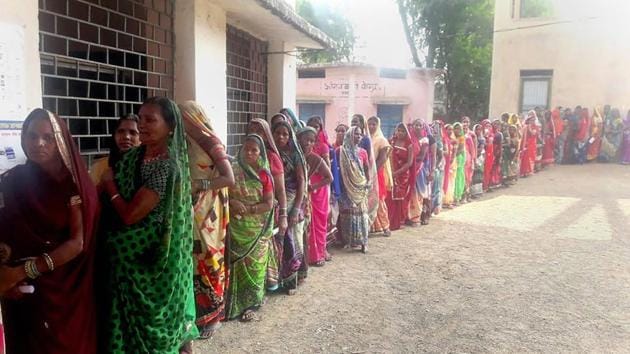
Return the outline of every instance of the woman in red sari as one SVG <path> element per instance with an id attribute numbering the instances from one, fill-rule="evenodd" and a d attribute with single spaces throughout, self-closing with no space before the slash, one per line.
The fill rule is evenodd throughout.
<path id="1" fill-rule="evenodd" d="M 536 121 L 536 112 L 532 110 L 528 112 L 525 124 L 525 133 L 522 142 L 521 167 L 520 171 L 521 177 L 527 177 L 533 174 L 535 165 L 537 144 L 538 128 Z"/>
<path id="2" fill-rule="evenodd" d="M 495 153 L 494 138 L 495 134 L 491 124 L 489 120 L 486 119 L 481 122 L 485 136 L 486 144 L 486 154 L 484 170 L 483 187 L 484 192 L 488 191 L 490 187 L 492 179 L 492 174 L 494 165 Z M 498 149 L 502 149 L 499 145 Z"/>
<path id="3" fill-rule="evenodd" d="M 405 223 L 408 217 L 409 202 L 408 198 L 412 181 L 410 169 L 413 163 L 414 157 L 412 140 L 408 130 L 404 123 L 399 123 L 394 134 L 390 140 L 390 144 L 393 148 L 390 158 L 393 180 L 393 185 L 391 193 L 386 200 L 391 231 L 400 229 Z"/>
<path id="4" fill-rule="evenodd" d="M 4 249 L 10 252 L 9 265 L 0 268 L 0 289 L 5 322 L 7 353 L 93 353 L 97 352 L 96 317 L 93 287 L 93 269 L 94 233 L 99 208 L 96 190 L 67 128 L 61 119 L 46 110 L 34 109 L 24 122 L 21 136 L 23 149 L 27 157 L 27 162 L 6 172 L 0 182 L 0 240 Z M 32 286 L 35 292 L 26 290 L 24 284 Z"/>

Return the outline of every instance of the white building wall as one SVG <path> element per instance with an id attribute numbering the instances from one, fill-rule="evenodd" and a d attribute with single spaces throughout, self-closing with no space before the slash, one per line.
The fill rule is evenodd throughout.
<path id="1" fill-rule="evenodd" d="M 227 142 L 227 99 L 226 76 L 227 63 L 226 54 L 226 13 L 222 8 L 213 4 L 206 0 L 187 0 L 175 2 L 175 74 L 175 101 L 180 102 L 192 99 L 202 105 L 209 117 L 211 124 L 223 142 Z"/>
<path id="2" fill-rule="evenodd" d="M 22 27 L 24 32 L 24 49 L 22 55 L 24 63 L 24 79 L 26 112 L 38 107 L 42 107 L 42 94 L 40 70 L 39 39 L 38 2 L 34 0 L 21 1 L 18 6 L 15 0 L 0 0 L 0 23 L 16 25 Z M 0 117 L 0 120 L 10 118 L 14 119 L 18 117 Z"/>
<path id="3" fill-rule="evenodd" d="M 296 99 L 297 71 L 296 67 L 297 61 L 295 54 L 290 52 L 295 51 L 295 47 L 285 42 L 273 40 L 269 42 L 269 53 L 267 60 L 268 94 L 268 103 L 269 115 L 279 111 L 283 108 L 290 108 L 296 112 Z"/>

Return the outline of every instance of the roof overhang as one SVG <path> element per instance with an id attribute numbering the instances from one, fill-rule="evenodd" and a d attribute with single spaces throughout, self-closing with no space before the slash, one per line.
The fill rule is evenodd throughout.
<path id="1" fill-rule="evenodd" d="M 303 103 L 318 104 L 330 104 L 334 101 L 331 97 L 319 96 L 300 96 L 296 98 L 296 102 L 299 104 Z"/>
<path id="2" fill-rule="evenodd" d="M 333 47 L 334 41 L 320 30 L 309 23 L 297 14 L 294 9 L 283 0 L 209 0 L 223 8 L 226 12 L 228 24 L 242 29 L 263 40 L 280 40 L 291 44 L 297 47 L 317 49 L 327 49 Z"/>

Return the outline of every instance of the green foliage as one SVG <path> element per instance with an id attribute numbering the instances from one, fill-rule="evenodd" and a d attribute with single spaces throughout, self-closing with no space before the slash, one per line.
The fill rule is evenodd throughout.
<path id="1" fill-rule="evenodd" d="M 553 15 L 553 8 L 551 0 L 521 0 L 520 17 L 525 18 L 548 17 Z"/>
<path id="2" fill-rule="evenodd" d="M 297 0 L 296 7 L 297 13 L 313 25 L 321 30 L 336 42 L 336 45 L 330 50 L 308 52 L 300 54 L 300 59 L 305 63 L 309 64 L 314 63 L 326 63 L 344 61 L 348 62 L 352 61 L 355 39 L 353 28 L 350 22 L 342 15 L 331 8 L 322 4 L 313 5 L 309 0 Z"/>
<path id="3" fill-rule="evenodd" d="M 463 114 L 476 118 L 486 117 L 488 112 L 492 56 L 493 24 L 494 0 L 397 0 L 411 51 L 415 53 L 414 60 L 416 66 L 423 66 L 420 57 L 424 55 L 424 64 L 430 68 L 445 69 L 442 83 L 446 90 L 445 102 L 447 116 L 458 120 Z"/>

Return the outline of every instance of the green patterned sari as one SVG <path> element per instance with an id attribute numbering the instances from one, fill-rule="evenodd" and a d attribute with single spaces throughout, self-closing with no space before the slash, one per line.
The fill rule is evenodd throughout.
<path id="1" fill-rule="evenodd" d="M 227 312 L 227 318 L 233 319 L 243 314 L 246 310 L 258 307 L 262 304 L 265 293 L 265 285 L 266 273 L 272 247 L 273 212 L 269 211 L 264 213 L 239 216 L 231 215 L 230 222 L 228 229 L 230 273 Z M 246 164 L 240 151 L 238 158 L 232 165 L 235 178 L 235 186 L 229 190 L 231 199 L 237 200 L 246 205 L 253 205 L 263 202 L 263 185 L 257 172 L 253 168 Z M 261 138 L 256 135 L 249 135 L 248 139 L 253 138 L 258 143 L 260 150 L 259 166 L 268 173 L 269 169 L 264 144 Z"/>
<path id="2" fill-rule="evenodd" d="M 193 220 L 187 150 L 180 113 L 176 105 L 170 100 L 168 110 L 164 115 L 170 114 L 176 117 L 176 128 L 169 142 L 167 158 L 155 161 L 144 161 L 145 147 L 130 150 L 116 166 L 115 180 L 122 198 L 129 202 L 141 187 L 150 188 L 160 195 L 159 205 L 135 225 L 123 226 L 108 234 L 107 245 L 110 257 L 112 302 L 110 320 L 107 325 L 110 332 L 108 353 L 179 353 L 180 346 L 198 336 L 195 320 L 195 309 L 192 278 L 192 224 Z"/>

